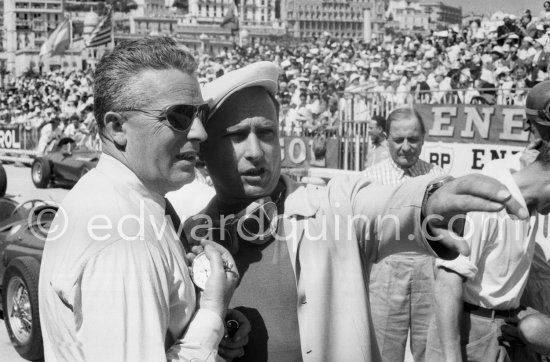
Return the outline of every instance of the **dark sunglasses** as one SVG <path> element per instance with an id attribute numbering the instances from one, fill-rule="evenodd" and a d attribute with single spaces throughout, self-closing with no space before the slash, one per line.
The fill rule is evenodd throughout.
<path id="1" fill-rule="evenodd" d="M 181 104 L 177 104 L 168 106 L 161 110 L 146 110 L 129 108 L 123 109 L 119 109 L 118 112 L 141 112 L 158 119 L 160 121 L 167 121 L 167 125 L 176 131 L 184 132 L 189 130 L 195 118 L 198 118 L 205 126 L 209 112 L 209 107 L 207 103 L 195 105 Z"/>

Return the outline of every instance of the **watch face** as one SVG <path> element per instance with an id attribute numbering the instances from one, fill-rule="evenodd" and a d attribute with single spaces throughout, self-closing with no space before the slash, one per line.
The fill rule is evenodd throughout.
<path id="1" fill-rule="evenodd" d="M 199 289 L 204 290 L 205 288 L 206 282 L 208 278 L 211 273 L 211 268 L 210 263 L 206 256 L 207 255 L 203 252 L 196 256 L 193 262 L 192 267 L 192 279 L 194 283 Z"/>

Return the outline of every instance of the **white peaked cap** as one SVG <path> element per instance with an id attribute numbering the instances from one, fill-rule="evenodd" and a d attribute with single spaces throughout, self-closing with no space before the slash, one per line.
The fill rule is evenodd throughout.
<path id="1" fill-rule="evenodd" d="M 262 87 L 273 96 L 277 93 L 278 87 L 279 69 L 274 63 L 266 61 L 262 61 L 251 64 L 239 69 L 230 72 L 208 83 L 203 86 L 202 91 L 203 98 L 208 104 L 210 108 L 209 119 L 217 111 L 223 102 L 233 94 L 245 88 L 257 86 Z"/>

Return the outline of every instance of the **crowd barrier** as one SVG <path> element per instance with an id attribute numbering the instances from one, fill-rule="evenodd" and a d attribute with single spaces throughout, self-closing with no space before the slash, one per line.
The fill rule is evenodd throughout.
<path id="1" fill-rule="evenodd" d="M 25 163 L 26 164 L 30 164 L 38 153 L 36 150 L 38 143 L 38 138 L 39 134 L 37 129 L 24 124 L 0 124 L 0 161 Z"/>
<path id="2" fill-rule="evenodd" d="M 393 109 L 403 106 L 409 106 L 421 111 L 429 134 L 427 139 L 431 144 L 432 149 L 436 146 L 440 148 L 440 152 L 426 155 L 430 163 L 437 159 L 444 167 L 452 152 L 446 152 L 444 147 L 464 150 L 464 144 L 483 145 L 473 150 L 465 150 L 471 153 L 475 151 L 472 159 L 489 154 L 493 158 L 506 152 L 515 152 L 527 142 L 527 133 L 523 132 L 524 106 L 528 89 L 519 89 L 487 88 L 474 90 L 470 89 L 460 89 L 449 92 L 436 91 L 426 92 L 346 92 L 339 98 L 338 111 L 339 124 L 337 131 L 318 131 L 313 134 L 299 127 L 289 129 L 287 122 L 281 129 L 281 134 L 287 137 L 317 137 L 321 134 L 326 140 L 337 139 L 337 169 L 359 171 L 364 169 L 369 147 L 368 122 L 373 115 L 387 116 Z M 469 165 L 458 165 L 458 161 L 449 167 L 455 167 L 457 174 L 462 174 L 471 170 L 475 170 L 487 160 L 473 162 Z M 459 135 L 458 132 L 449 138 L 438 127 L 451 127 L 462 128 Z M 469 138 L 469 134 L 487 133 L 490 127 L 492 134 L 491 140 L 487 136 L 476 139 Z M 458 126 L 448 126 L 449 122 Z M 498 137 L 498 132 L 502 132 L 502 137 Z M 506 149 L 498 148 L 505 145 Z"/>
<path id="3" fill-rule="evenodd" d="M 30 165 L 36 157 L 42 154 L 38 149 L 40 138 L 40 132 L 39 128 L 33 127 L 23 123 L 6 124 L 0 123 L 0 161 L 21 163 Z M 82 141 L 82 144 L 91 149 L 100 150 L 100 144 L 95 133 L 92 133 Z M 50 140 L 49 147 L 53 147 L 55 140 Z"/>
<path id="4" fill-rule="evenodd" d="M 329 132 L 319 131 L 312 133 L 300 128 L 281 127 L 281 145 L 287 148 L 288 158 L 286 167 L 301 168 L 307 167 L 330 168 L 354 171 L 363 171 L 368 151 L 369 143 L 367 122 L 374 114 L 386 116 L 394 109 L 400 106 L 416 106 L 416 108 L 423 108 L 427 117 L 428 128 L 441 122 L 441 107 L 461 106 L 455 112 L 472 114 L 469 106 L 477 107 L 479 114 L 483 114 L 488 109 L 493 110 L 498 108 L 500 116 L 507 115 L 507 109 L 522 109 L 528 89 L 466 89 L 449 91 L 391 92 L 377 92 L 363 91 L 345 92 L 339 97 L 338 112 L 338 128 Z M 31 163 L 38 154 L 39 130 L 24 124 L 0 124 L 0 161 Z M 320 136 L 326 144 L 325 156 L 316 155 L 314 149 L 318 146 Z M 449 139 L 432 137 L 431 141 L 449 142 Z M 477 127 L 479 122 L 474 114 L 472 123 Z M 492 122 L 497 124 L 503 120 L 493 117 Z M 487 150 L 488 153 L 501 151 Z M 439 155 L 442 160 L 447 157 Z M 502 143 L 502 139 L 494 142 Z M 466 137 L 463 141 L 469 141 Z"/>

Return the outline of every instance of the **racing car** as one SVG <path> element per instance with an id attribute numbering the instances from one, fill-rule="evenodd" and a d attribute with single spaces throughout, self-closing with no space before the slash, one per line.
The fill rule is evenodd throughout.
<path id="1" fill-rule="evenodd" d="M 51 150 L 47 152 L 42 156 L 35 159 L 31 167 L 31 175 L 34 185 L 38 188 L 46 188 L 52 182 L 65 181 L 74 184 L 86 173 L 97 165 L 100 153 L 99 151 L 89 149 L 84 146 L 77 145 L 74 139 L 70 138 L 62 138 L 54 144 Z"/>
<path id="2" fill-rule="evenodd" d="M 44 200 L 35 199 L 23 200 L 5 195 L 6 182 L 2 186 L 0 178 L 0 205 L 0 283 L 1 307 L 5 324 L 10 338 L 17 352 L 24 358 L 28 360 L 38 360 L 43 358 L 43 344 L 39 317 L 38 294 L 38 283 L 40 263 L 47 233 L 58 207 Z M 0 175 L 6 175 L 3 168 L 0 164 Z"/>

